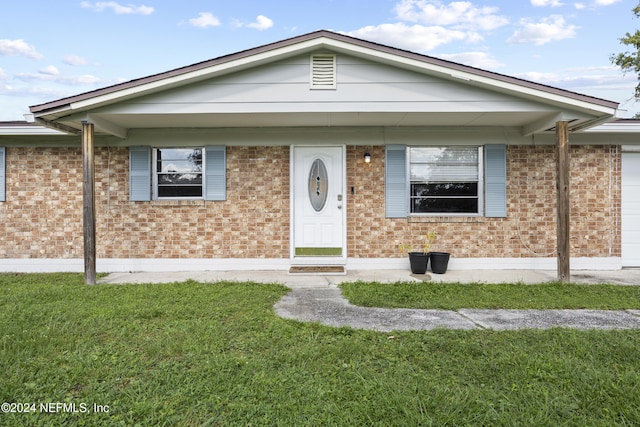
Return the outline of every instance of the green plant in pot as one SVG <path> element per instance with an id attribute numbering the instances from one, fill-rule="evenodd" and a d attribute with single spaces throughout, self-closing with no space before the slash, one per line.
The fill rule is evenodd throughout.
<path id="1" fill-rule="evenodd" d="M 412 251 L 408 253 L 410 262 L 411 270 L 413 274 L 424 274 L 426 273 L 430 256 L 430 252 L 431 243 L 438 235 L 434 232 L 429 232 L 425 234 L 425 239 L 422 252 Z M 406 247 L 403 245 L 401 245 L 403 252 Z"/>

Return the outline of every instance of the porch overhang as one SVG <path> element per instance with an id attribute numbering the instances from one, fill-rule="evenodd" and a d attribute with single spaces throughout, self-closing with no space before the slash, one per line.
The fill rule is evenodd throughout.
<path id="1" fill-rule="evenodd" d="M 617 119 L 614 111 L 607 115 L 593 116 L 577 113 L 537 111 L 526 112 L 500 111 L 490 112 L 438 111 L 416 112 L 374 111 L 329 111 L 303 112 L 290 111 L 286 112 L 238 112 L 140 113 L 116 114 L 99 112 L 70 117 L 52 118 L 45 116 L 36 117 L 35 121 L 49 128 L 71 134 L 80 134 L 83 122 L 94 123 L 97 134 L 111 135 L 122 139 L 126 138 L 131 129 L 200 128 L 254 128 L 337 127 L 449 127 L 453 128 L 468 127 L 487 127 L 512 129 L 524 136 L 554 131 L 556 121 L 565 121 L 569 123 L 569 132 L 576 132 Z"/>

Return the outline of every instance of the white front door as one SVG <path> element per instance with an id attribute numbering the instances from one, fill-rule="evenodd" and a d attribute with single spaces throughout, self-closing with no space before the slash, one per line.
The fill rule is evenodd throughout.
<path id="1" fill-rule="evenodd" d="M 344 257 L 344 219 L 345 215 L 344 182 L 344 147 L 293 147 L 293 154 L 293 221 L 293 256 L 302 260 L 320 257 L 330 263 L 329 257 L 338 258 Z"/>
<path id="2" fill-rule="evenodd" d="M 622 265 L 625 267 L 640 267 L 640 153 L 622 153 Z"/>

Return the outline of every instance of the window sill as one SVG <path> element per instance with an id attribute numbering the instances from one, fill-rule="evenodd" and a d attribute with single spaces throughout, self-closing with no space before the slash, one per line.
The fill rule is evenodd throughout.
<path id="1" fill-rule="evenodd" d="M 408 223 L 465 223 L 478 222 L 485 217 L 477 214 L 470 214 L 468 215 L 451 215 L 447 216 L 443 215 L 409 215 L 407 218 Z"/>
<path id="2" fill-rule="evenodd" d="M 154 199 L 150 201 L 154 205 L 179 206 L 187 206 L 200 205 L 204 204 L 205 200 L 201 198 L 197 199 Z"/>

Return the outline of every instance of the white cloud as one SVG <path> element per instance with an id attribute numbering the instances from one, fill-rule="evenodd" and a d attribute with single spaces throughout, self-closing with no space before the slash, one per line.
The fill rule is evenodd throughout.
<path id="1" fill-rule="evenodd" d="M 456 1 L 445 4 L 437 0 L 403 0 L 395 6 L 395 10 L 398 18 L 404 21 L 441 26 L 451 26 L 458 29 L 470 29 L 491 30 L 508 24 L 508 19 L 497 14 L 499 9 L 496 7 L 475 7 L 472 2 L 464 1 Z"/>
<path id="2" fill-rule="evenodd" d="M 494 70 L 502 67 L 505 65 L 484 52 L 462 52 L 464 53 L 450 54 L 442 54 L 437 56 L 440 58 L 462 64 L 468 65 L 474 67 L 489 70 Z"/>
<path id="3" fill-rule="evenodd" d="M 526 44 L 531 43 L 537 45 L 542 45 L 554 41 L 575 37 L 578 27 L 574 25 L 568 25 L 565 20 L 561 15 L 552 15 L 538 22 L 534 22 L 529 19 L 522 19 L 520 22 L 522 29 L 515 32 L 508 40 L 509 43 L 516 44 Z"/>
<path id="4" fill-rule="evenodd" d="M 41 74 L 55 76 L 60 74 L 58 69 L 54 66 L 52 65 L 51 65 L 39 70 L 40 75 Z"/>
<path id="5" fill-rule="evenodd" d="M 41 59 L 43 56 L 32 46 L 27 43 L 22 39 L 11 40 L 5 39 L 0 39 L 0 55 L 9 56 L 25 56 L 34 59 Z"/>
<path id="6" fill-rule="evenodd" d="M 622 0 L 593 0 L 589 3 L 583 2 L 576 2 L 572 5 L 578 10 L 593 9 L 600 7 L 605 7 L 610 6 L 621 1 Z"/>
<path id="7" fill-rule="evenodd" d="M 359 38 L 395 46 L 409 50 L 419 52 L 424 52 L 432 50 L 441 45 L 457 41 L 463 41 L 475 43 L 483 39 L 478 33 L 452 30 L 437 26 L 426 26 L 418 25 L 408 26 L 403 23 L 396 23 L 394 24 L 384 24 L 376 26 L 369 26 L 353 31 L 347 32 L 346 34 Z"/>
<path id="8" fill-rule="evenodd" d="M 10 85 L 0 84 L 0 94 L 5 95 L 12 95 L 15 89 L 11 86 Z"/>
<path id="9" fill-rule="evenodd" d="M 256 21 L 252 23 L 246 24 L 245 26 L 249 28 L 253 28 L 259 30 L 265 30 L 271 28 L 273 25 L 273 21 L 269 18 L 263 15 L 260 15 L 256 17 Z"/>
<path id="10" fill-rule="evenodd" d="M 190 25 L 197 27 L 204 28 L 212 26 L 219 26 L 220 24 L 219 19 L 209 12 L 200 12 L 198 18 L 193 18 L 188 21 Z"/>
<path id="11" fill-rule="evenodd" d="M 557 85 L 561 79 L 559 75 L 554 73 L 546 73 L 531 71 L 532 72 L 520 73 L 513 76 L 531 81 L 552 85 Z"/>
<path id="12" fill-rule="evenodd" d="M 92 75 L 60 75 L 54 67 L 55 72 L 48 67 L 36 73 L 17 73 L 15 77 L 20 80 L 28 82 L 31 81 L 39 81 L 52 82 L 66 85 L 89 84 L 104 84 L 105 82 L 101 79 Z"/>
<path id="13" fill-rule="evenodd" d="M 0 85 L 0 94 L 5 95 L 18 97 L 22 99 L 20 102 L 20 106 L 25 107 L 24 98 L 29 97 L 36 97 L 39 99 L 58 99 L 78 93 L 73 89 L 63 90 L 46 87 L 40 87 L 32 85 L 26 86 L 22 86 Z"/>
<path id="14" fill-rule="evenodd" d="M 76 55 L 71 54 L 64 56 L 63 62 L 68 65 L 77 66 L 79 66 L 88 65 L 88 61 L 84 58 Z"/>
<path id="15" fill-rule="evenodd" d="M 556 7 L 563 6 L 564 4 L 558 0 L 531 0 L 531 4 L 535 7 L 545 7 L 549 6 L 552 7 Z"/>
<path id="16" fill-rule="evenodd" d="M 118 3 L 113 1 L 103 2 L 97 2 L 93 3 L 86 1 L 81 1 L 81 7 L 85 8 L 92 9 L 98 12 L 102 12 L 107 9 L 112 9 L 113 12 L 117 14 L 134 14 L 149 15 L 154 12 L 154 8 L 149 6 L 143 5 L 138 6 L 130 4 L 128 5 L 122 5 Z"/>

